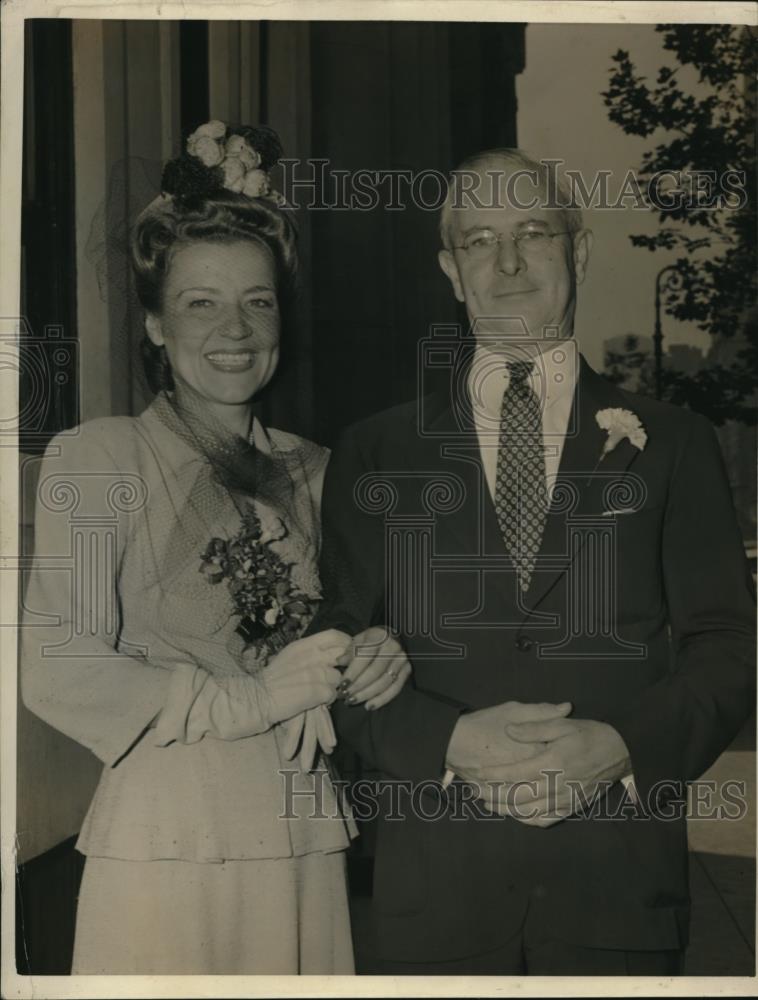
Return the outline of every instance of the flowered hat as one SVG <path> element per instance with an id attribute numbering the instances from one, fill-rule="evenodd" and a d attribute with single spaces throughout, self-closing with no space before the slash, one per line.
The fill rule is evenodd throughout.
<path id="1" fill-rule="evenodd" d="M 284 153 L 277 132 L 267 126 L 244 126 L 228 125 L 219 120 L 212 120 L 199 126 L 187 139 L 184 153 L 166 164 L 162 175 L 161 188 L 163 194 L 181 200 L 207 196 L 227 190 L 253 198 L 266 198 L 282 208 L 286 203 L 283 195 L 272 188 L 268 173 Z"/>

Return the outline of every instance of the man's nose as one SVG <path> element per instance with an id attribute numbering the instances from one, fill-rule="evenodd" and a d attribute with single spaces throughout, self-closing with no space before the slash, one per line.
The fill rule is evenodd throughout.
<path id="1" fill-rule="evenodd" d="M 506 235 L 499 240 L 497 251 L 496 266 L 500 272 L 510 275 L 515 275 L 519 271 L 525 267 L 524 261 L 517 244 L 510 236 Z"/>

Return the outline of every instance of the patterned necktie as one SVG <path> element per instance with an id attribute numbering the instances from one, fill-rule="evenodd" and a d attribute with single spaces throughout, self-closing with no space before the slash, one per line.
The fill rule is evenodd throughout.
<path id="1" fill-rule="evenodd" d="M 510 382 L 503 396 L 501 409 L 495 491 L 495 509 L 505 545 L 517 568 L 521 590 L 525 592 L 529 587 L 541 541 L 547 513 L 546 492 L 546 479 L 540 402 L 526 380 L 534 367 L 533 362 L 519 361 L 505 364 L 510 373 Z"/>

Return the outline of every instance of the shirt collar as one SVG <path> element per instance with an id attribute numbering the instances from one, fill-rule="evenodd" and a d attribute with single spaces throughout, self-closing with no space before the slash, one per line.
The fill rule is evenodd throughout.
<path id="1" fill-rule="evenodd" d="M 535 358 L 535 364 L 528 381 L 541 403 L 543 412 L 568 394 L 573 394 L 579 371 L 579 353 L 574 339 L 546 345 Z M 494 352 L 484 346 L 477 344 L 471 364 L 468 380 L 469 393 L 474 414 L 478 411 L 491 418 L 499 418 L 504 393 L 509 383 L 509 374 L 506 364 L 507 359 L 503 354 Z"/>

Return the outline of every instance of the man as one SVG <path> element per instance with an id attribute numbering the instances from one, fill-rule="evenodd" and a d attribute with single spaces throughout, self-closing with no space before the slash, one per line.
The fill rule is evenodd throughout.
<path id="1" fill-rule="evenodd" d="M 397 974 L 673 974 L 680 973 L 688 926 L 687 842 L 683 805 L 687 785 L 716 759 L 746 720 L 754 703 L 754 612 L 751 581 L 715 434 L 699 415 L 619 390 L 596 374 L 574 350 L 575 295 L 587 269 L 593 239 L 541 166 L 514 150 L 495 150 L 472 157 L 456 170 L 442 215 L 440 264 L 468 315 L 472 335 L 447 348 L 451 374 L 446 389 L 364 421 L 346 432 L 333 453 L 324 489 L 322 574 L 326 598 L 313 628 L 336 627 L 355 632 L 386 624 L 406 647 L 415 677 L 391 704 L 374 713 L 359 704 L 369 693 L 353 685 L 333 711 L 339 735 L 387 780 L 380 790 L 371 939 L 382 972 Z M 431 338 L 429 364 L 440 364 L 439 342 Z M 372 655 L 369 631 L 355 655 Z"/>

